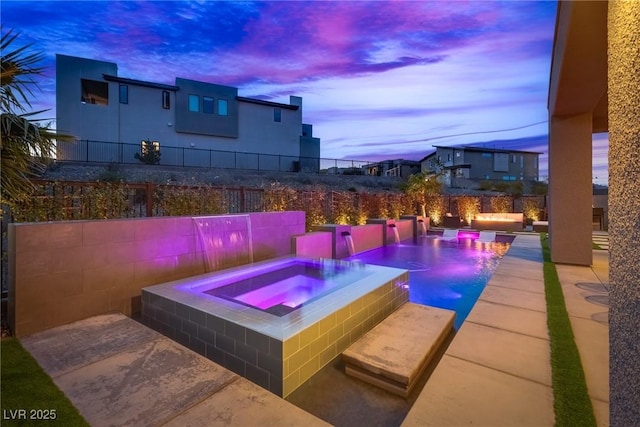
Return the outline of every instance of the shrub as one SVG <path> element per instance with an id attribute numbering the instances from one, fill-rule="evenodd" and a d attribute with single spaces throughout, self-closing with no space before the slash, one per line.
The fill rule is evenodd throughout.
<path id="1" fill-rule="evenodd" d="M 493 187 L 494 190 L 500 192 L 505 192 L 509 189 L 510 185 L 510 183 L 509 182 L 501 181 L 496 181 L 498 182 L 494 182 Z"/>
<path id="2" fill-rule="evenodd" d="M 511 197 L 507 196 L 495 196 L 490 198 L 490 203 L 492 212 L 497 213 L 506 213 L 510 212 L 512 207 L 513 201 Z"/>
<path id="3" fill-rule="evenodd" d="M 105 168 L 105 170 L 98 175 L 98 181 L 115 183 L 120 182 L 125 180 L 125 175 L 121 172 L 119 163 L 111 162 Z"/>
<path id="4" fill-rule="evenodd" d="M 263 197 L 263 201 L 264 211 L 284 211 L 290 209 L 295 205 L 295 201 L 297 198 L 297 193 L 293 188 L 285 186 L 276 182 L 271 184 L 269 188 L 265 189 Z"/>
<path id="5" fill-rule="evenodd" d="M 531 192 L 536 195 L 546 195 L 548 192 L 548 184 L 544 182 L 541 182 L 537 181 L 532 183 L 531 188 Z"/>
<path id="6" fill-rule="evenodd" d="M 522 196 L 524 192 L 524 184 L 521 180 L 517 182 L 511 182 L 507 188 L 507 192 L 514 197 L 517 198 Z"/>
<path id="7" fill-rule="evenodd" d="M 487 180 L 484 180 L 479 182 L 478 187 L 479 190 L 488 191 L 492 190 L 494 187 L 494 186 L 492 182 Z"/>
<path id="8" fill-rule="evenodd" d="M 427 216 L 430 218 L 430 223 L 433 225 L 439 225 L 445 212 L 445 208 L 444 201 L 443 197 L 439 196 L 427 196 L 425 199 L 425 208 Z"/>
<path id="9" fill-rule="evenodd" d="M 216 214 L 227 213 L 226 205 L 223 195 L 223 189 L 214 188 L 209 186 L 196 186 L 190 187 L 166 185 L 158 188 L 155 194 L 155 198 L 154 203 L 156 210 L 167 216 L 195 215 Z"/>
<path id="10" fill-rule="evenodd" d="M 457 198 L 458 212 L 459 214 L 469 225 L 474 216 L 480 212 L 480 200 L 478 197 L 468 196 L 461 196 Z"/>
<path id="11" fill-rule="evenodd" d="M 538 199 L 528 198 L 523 201 L 523 212 L 526 218 L 532 221 L 538 221 L 539 219 L 540 208 L 540 204 Z"/>
<path id="12" fill-rule="evenodd" d="M 161 152 L 157 143 L 153 143 L 148 139 L 142 141 L 141 148 L 141 153 L 134 153 L 134 158 L 145 164 L 152 165 L 156 165 L 160 163 Z"/>

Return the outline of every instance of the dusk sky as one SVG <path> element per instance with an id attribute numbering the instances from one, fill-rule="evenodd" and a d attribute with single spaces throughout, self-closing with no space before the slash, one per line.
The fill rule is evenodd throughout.
<path id="1" fill-rule="evenodd" d="M 30 43 L 46 54 L 41 89 L 33 109 L 51 109 L 47 116 L 55 118 L 55 53 L 116 62 L 121 77 L 171 84 L 179 77 L 238 87 L 239 95 L 286 103 L 290 94 L 303 97 L 303 122 L 314 125 L 314 136 L 321 138 L 321 156 L 325 158 L 376 160 L 400 158 L 418 160 L 433 150 L 432 145 L 484 144 L 489 147 L 537 151 L 543 153 L 540 159 L 540 177 L 547 177 L 548 129 L 547 99 L 556 7 L 556 1 L 283 1 L 261 2 L 199 1 L 1 1 L 3 32 L 12 29 L 20 32 L 19 45 Z M 607 134 L 594 135 L 594 183 L 607 183 Z"/>

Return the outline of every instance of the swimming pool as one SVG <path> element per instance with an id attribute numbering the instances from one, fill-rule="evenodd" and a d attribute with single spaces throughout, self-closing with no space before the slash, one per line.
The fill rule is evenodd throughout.
<path id="1" fill-rule="evenodd" d="M 386 246 L 349 257 L 347 260 L 382 266 L 387 266 L 409 270 L 409 301 L 417 303 L 456 311 L 454 327 L 459 329 L 495 270 L 500 260 L 509 248 L 507 241 L 488 244 L 481 244 L 465 237 L 458 242 L 450 242 L 423 237 L 413 240 L 404 240 L 399 244 Z"/>

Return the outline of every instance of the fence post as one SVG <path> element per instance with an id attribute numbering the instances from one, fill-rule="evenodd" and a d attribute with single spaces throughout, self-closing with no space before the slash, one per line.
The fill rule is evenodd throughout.
<path id="1" fill-rule="evenodd" d="M 239 204 L 240 212 L 238 213 L 243 213 L 247 212 L 246 205 L 245 206 L 246 201 L 245 196 L 245 187 L 240 187 L 239 200 Z"/>
<path id="2" fill-rule="evenodd" d="M 153 194 L 155 191 L 155 185 L 147 181 L 146 186 L 146 217 L 153 217 L 153 198 L 154 200 Z"/>

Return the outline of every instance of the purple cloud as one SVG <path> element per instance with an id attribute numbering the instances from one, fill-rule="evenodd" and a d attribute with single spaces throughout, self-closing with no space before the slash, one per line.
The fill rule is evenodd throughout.
<path id="1" fill-rule="evenodd" d="M 281 1 L 259 2 L 194 1 L 7 1 L 0 3 L 4 28 L 15 28 L 23 33 L 21 38 L 46 52 L 41 86 L 43 90 L 35 105 L 55 110 L 55 53 L 65 54 L 117 62 L 120 76 L 169 84 L 179 77 L 237 86 L 241 95 L 288 103 L 289 94 L 304 97 L 303 120 L 314 125 L 314 134 L 322 139 L 322 157 L 370 159 L 376 154 L 416 159 L 428 152 L 432 143 L 463 144 L 501 140 L 519 146 L 544 147 L 537 139 L 545 130 L 543 125 L 493 135 L 482 132 L 533 124 L 547 119 L 546 102 L 556 3 L 535 1 L 502 2 L 488 1 Z"/>

